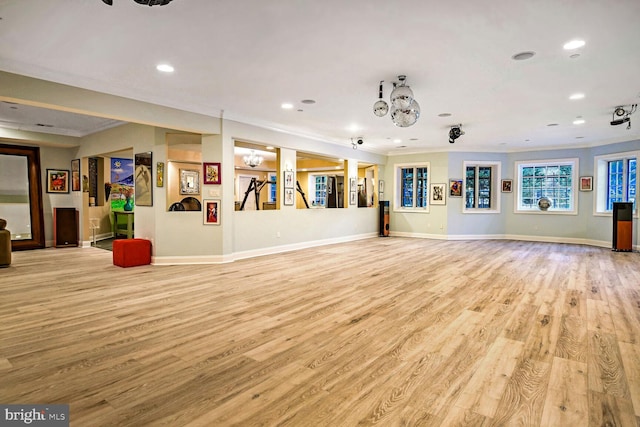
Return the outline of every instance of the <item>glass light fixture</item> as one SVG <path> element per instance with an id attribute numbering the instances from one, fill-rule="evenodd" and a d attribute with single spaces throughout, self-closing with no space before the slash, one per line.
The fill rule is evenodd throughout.
<path id="1" fill-rule="evenodd" d="M 399 83 L 394 83 L 394 88 L 390 96 L 391 106 L 391 118 L 394 124 L 399 127 L 407 127 L 415 124 L 420 115 L 420 107 L 418 103 L 414 98 L 414 94 L 410 87 L 405 84 L 406 75 L 398 75 Z M 381 81 L 379 94 L 380 98 L 374 105 L 374 114 L 379 117 L 385 116 L 390 106 L 382 99 L 382 85 L 383 81 Z"/>
<path id="2" fill-rule="evenodd" d="M 256 155 L 255 150 L 251 150 L 250 155 L 244 156 L 243 160 L 246 165 L 251 167 L 253 168 L 262 164 L 263 160 L 263 156 Z"/>
<path id="3" fill-rule="evenodd" d="M 374 113 L 377 117 L 381 117 L 385 116 L 388 112 L 389 111 L 389 107 L 387 103 L 383 99 L 383 82 L 385 81 L 380 81 L 379 90 L 379 99 L 378 101 L 374 103 L 373 109 Z"/>

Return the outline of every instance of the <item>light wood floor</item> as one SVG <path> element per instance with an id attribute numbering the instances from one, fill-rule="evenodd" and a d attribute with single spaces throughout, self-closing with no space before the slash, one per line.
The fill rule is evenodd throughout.
<path id="1" fill-rule="evenodd" d="M 66 248 L 14 253 L 13 266 L 0 270 L 0 403 L 70 403 L 72 426 L 231 426 L 369 426 L 640 426 L 640 255 L 584 246 L 506 241 L 442 241 L 396 238 L 377 238 L 216 265 L 119 268 L 111 264 L 112 253 L 95 248 Z"/>

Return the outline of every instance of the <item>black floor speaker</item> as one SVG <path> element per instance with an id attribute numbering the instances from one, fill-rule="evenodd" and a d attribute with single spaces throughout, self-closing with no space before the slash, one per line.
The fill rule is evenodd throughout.
<path id="1" fill-rule="evenodd" d="M 78 211 L 74 208 L 54 208 L 54 216 L 53 220 L 54 224 L 54 247 L 63 247 L 78 246 L 78 238 L 79 234 L 78 225 Z"/>

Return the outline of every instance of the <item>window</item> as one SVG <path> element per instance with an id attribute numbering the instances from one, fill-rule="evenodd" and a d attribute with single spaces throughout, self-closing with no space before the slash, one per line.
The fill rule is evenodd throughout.
<path id="1" fill-rule="evenodd" d="M 516 162 L 516 168 L 518 175 L 518 188 L 516 212 L 541 212 L 538 203 L 541 198 L 548 198 L 551 204 L 547 211 L 559 213 L 577 214 L 577 209 L 575 198 L 577 179 L 578 159 L 568 159 L 564 160 L 552 160 L 540 162 Z"/>
<path id="2" fill-rule="evenodd" d="M 465 199 L 463 212 L 469 213 L 478 212 L 487 212 L 496 213 L 500 211 L 500 203 L 498 182 L 500 175 L 500 162 L 484 162 L 464 161 L 463 166 L 465 175 L 464 180 L 464 195 Z"/>
<path id="3" fill-rule="evenodd" d="M 428 208 L 428 198 L 429 194 L 428 177 L 429 163 L 420 163 L 422 164 L 402 165 L 396 165 L 395 187 L 396 191 L 396 196 L 394 201 L 396 209 L 418 209 L 422 211 Z"/>
<path id="4" fill-rule="evenodd" d="M 318 176 L 314 176 L 314 196 L 313 205 L 318 206 L 326 206 L 327 188 L 327 175 L 320 175 Z"/>
<path id="5" fill-rule="evenodd" d="M 269 188 L 269 202 L 276 202 L 277 187 L 276 182 L 276 174 L 274 173 L 270 173 L 268 174 Z"/>
<path id="6" fill-rule="evenodd" d="M 634 203 L 634 212 L 636 208 L 637 180 L 637 152 L 631 152 L 629 153 L 617 153 L 612 155 L 600 156 L 595 158 L 596 181 L 595 185 L 596 193 L 596 213 L 611 213 L 613 209 L 613 203 L 618 202 L 630 202 Z"/>

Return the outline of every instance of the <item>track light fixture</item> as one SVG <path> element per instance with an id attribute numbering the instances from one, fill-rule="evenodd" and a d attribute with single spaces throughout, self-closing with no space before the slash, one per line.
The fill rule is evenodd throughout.
<path id="1" fill-rule="evenodd" d="M 465 133 L 461 128 L 462 124 L 457 124 L 459 125 L 453 125 L 450 130 L 449 133 L 449 143 L 454 143 L 456 139 L 465 134 Z"/>
<path id="2" fill-rule="evenodd" d="M 161 5 L 166 5 L 172 1 L 173 0 L 134 0 L 136 3 L 144 5 L 153 6 L 158 5 L 163 6 Z M 101 0 L 106 4 L 112 6 L 113 4 L 113 0 Z"/>
<path id="3" fill-rule="evenodd" d="M 612 120 L 610 123 L 612 126 L 619 125 L 626 123 L 628 123 L 627 128 L 628 129 L 632 128 L 631 127 L 630 115 L 634 113 L 637 109 L 637 104 L 631 104 L 628 109 L 625 109 L 624 106 L 617 106 L 614 110 L 612 114 Z"/>
<path id="4" fill-rule="evenodd" d="M 351 141 L 352 147 L 355 151 L 357 149 L 358 145 L 362 145 L 364 142 L 362 137 L 357 137 L 354 142 L 354 138 L 351 138 Z"/>
<path id="5" fill-rule="evenodd" d="M 383 98 L 383 81 L 380 81 L 379 88 L 379 99 L 374 103 L 373 110 L 374 114 L 378 117 L 384 117 L 390 110 L 392 120 L 395 125 L 399 127 L 407 127 L 415 124 L 420 115 L 420 107 L 418 103 L 414 98 L 413 92 L 410 87 L 405 84 L 406 75 L 398 75 L 399 82 L 393 82 L 394 88 L 390 96 L 391 108 Z"/>

